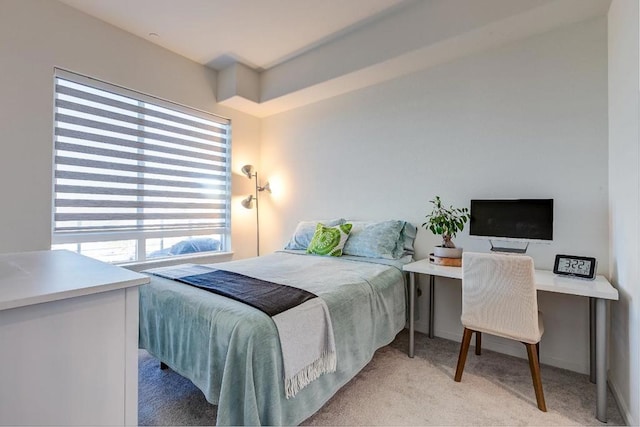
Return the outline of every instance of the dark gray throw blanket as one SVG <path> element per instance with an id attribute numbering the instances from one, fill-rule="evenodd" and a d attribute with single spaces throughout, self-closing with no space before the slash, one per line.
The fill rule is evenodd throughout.
<path id="1" fill-rule="evenodd" d="M 272 317 L 316 297 L 313 293 L 294 287 L 274 283 L 254 278 L 237 273 L 220 270 L 216 270 L 206 273 L 176 278 L 175 280 L 239 301 L 258 309 Z"/>
<path id="2" fill-rule="evenodd" d="M 206 265 L 184 264 L 175 266 L 152 269 L 144 272 L 190 285 L 244 303 L 262 311 L 271 317 L 277 327 L 282 352 L 285 393 L 287 398 L 293 397 L 303 388 L 324 373 L 335 372 L 337 365 L 334 334 L 328 309 L 323 299 L 308 291 L 291 286 L 266 281 L 238 273 L 217 269 Z"/>

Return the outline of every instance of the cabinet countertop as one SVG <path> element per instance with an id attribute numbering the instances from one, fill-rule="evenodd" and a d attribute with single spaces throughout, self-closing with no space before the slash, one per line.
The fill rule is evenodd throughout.
<path id="1" fill-rule="evenodd" d="M 132 271 L 65 250 L 53 250 L 16 253 L 0 254 L 0 310 L 3 310 L 87 295 L 146 284 L 150 281 L 149 277 Z"/>

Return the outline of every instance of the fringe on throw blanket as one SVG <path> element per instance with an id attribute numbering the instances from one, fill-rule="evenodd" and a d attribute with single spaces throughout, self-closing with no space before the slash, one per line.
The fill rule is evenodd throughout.
<path id="1" fill-rule="evenodd" d="M 323 353 L 320 358 L 316 360 L 311 364 L 304 368 L 292 377 L 290 378 L 285 378 L 285 390 L 286 398 L 288 399 L 295 396 L 300 390 L 324 373 L 331 373 L 336 371 L 337 365 L 337 359 L 335 351 L 327 353 Z"/>
<path id="2" fill-rule="evenodd" d="M 324 373 L 336 372 L 336 351 L 332 325 L 329 311 L 325 302 L 319 296 L 272 317 L 279 334 L 282 354 L 284 375 L 285 397 L 289 398 L 293 397 L 307 385 Z"/>

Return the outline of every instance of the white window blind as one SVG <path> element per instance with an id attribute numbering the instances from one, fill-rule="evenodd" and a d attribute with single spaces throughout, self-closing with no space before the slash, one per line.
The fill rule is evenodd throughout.
<path id="1" fill-rule="evenodd" d="M 230 216 L 230 121 L 225 119 L 71 73 L 55 70 L 55 145 L 53 243 L 64 243 L 132 238 L 211 233 L 228 235 Z"/>

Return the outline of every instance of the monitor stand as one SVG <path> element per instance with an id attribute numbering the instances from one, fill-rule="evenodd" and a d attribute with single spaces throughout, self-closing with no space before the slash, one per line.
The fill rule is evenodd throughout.
<path id="1" fill-rule="evenodd" d="M 521 254 L 525 254 L 528 248 L 529 242 L 526 242 L 526 244 L 523 248 L 511 247 L 502 247 L 494 246 L 493 241 L 489 240 L 491 247 L 490 251 L 494 252 L 507 253 Z"/>

